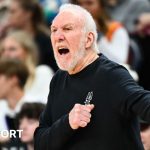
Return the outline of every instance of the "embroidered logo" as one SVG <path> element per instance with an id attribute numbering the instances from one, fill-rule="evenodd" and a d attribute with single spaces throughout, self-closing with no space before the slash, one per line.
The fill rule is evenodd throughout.
<path id="1" fill-rule="evenodd" d="M 85 103 L 85 105 L 91 104 L 90 103 L 93 97 L 93 91 L 90 92 L 88 92 L 87 96 L 84 103 Z"/>

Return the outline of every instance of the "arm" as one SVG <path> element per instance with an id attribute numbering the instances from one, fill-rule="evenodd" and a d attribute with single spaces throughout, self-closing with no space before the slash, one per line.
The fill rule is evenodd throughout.
<path id="1" fill-rule="evenodd" d="M 86 105 L 75 104 L 75 105 L 69 113 L 61 117 L 57 120 L 53 122 L 51 118 L 51 109 L 53 98 L 53 86 L 51 86 L 51 92 L 50 92 L 47 105 L 45 110 L 42 114 L 40 118 L 40 124 L 38 128 L 36 129 L 35 134 L 35 138 L 34 142 L 35 146 L 35 150 L 55 150 L 53 149 L 57 150 L 64 149 L 64 145 L 67 143 L 70 138 L 79 127 L 86 127 L 90 120 L 91 115 L 90 112 L 94 107 L 94 105 Z"/>
<path id="2" fill-rule="evenodd" d="M 53 100 L 54 91 L 54 87 L 55 83 L 54 84 L 55 77 L 54 77 L 51 82 L 50 87 L 50 92 L 48 98 L 48 102 L 45 109 L 41 115 L 40 118 L 40 122 L 39 126 L 36 130 L 34 136 L 34 145 L 35 150 L 56 150 L 62 148 L 62 147 L 67 140 L 72 135 L 74 130 L 72 130 L 69 124 L 68 115 L 68 114 L 65 115 L 60 118 L 54 122 L 52 122 L 51 113 L 51 108 Z"/>
<path id="3" fill-rule="evenodd" d="M 110 89 L 113 94 L 113 106 L 115 110 L 116 108 L 118 112 L 124 116 L 128 117 L 129 116 L 135 116 L 133 115 L 139 116 L 144 120 L 150 122 L 150 92 L 145 90 L 141 87 L 134 81 L 130 75 L 127 70 L 122 67 L 117 67 L 110 71 L 112 71 L 112 72 L 108 74 L 109 78 L 109 82 L 111 82 L 111 84 Z"/>
<path id="4" fill-rule="evenodd" d="M 76 104 L 70 112 L 69 115 L 64 115 L 50 126 L 49 123 L 47 123 L 45 122 L 47 117 L 46 116 L 47 112 L 43 112 L 40 118 L 40 124 L 38 128 L 36 129 L 35 134 L 35 147 L 34 145 L 35 150 L 50 150 L 48 149 L 54 150 L 63 149 L 63 148 L 65 144 L 70 138 L 76 130 L 80 127 L 85 128 L 90 121 L 91 116 L 90 112 L 94 107 L 94 105 L 90 105 L 86 106 L 84 105 Z"/>
<path id="5" fill-rule="evenodd" d="M 51 125 L 48 125 L 45 120 L 46 114 L 46 112 L 43 112 L 40 118 L 40 124 L 38 128 L 36 129 L 35 134 L 35 150 L 49 150 L 49 149 L 53 150 L 62 149 L 64 144 L 70 137 L 73 133 L 74 130 L 72 130 L 69 124 L 68 117 L 68 115 L 63 116 L 58 120 Z"/>

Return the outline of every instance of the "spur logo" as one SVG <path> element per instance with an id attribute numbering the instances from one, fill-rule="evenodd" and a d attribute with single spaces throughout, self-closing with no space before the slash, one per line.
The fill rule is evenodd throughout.
<path id="1" fill-rule="evenodd" d="M 88 92 L 87 96 L 84 103 L 85 103 L 85 105 L 91 104 L 90 103 L 93 97 L 93 91 L 90 92 Z"/>

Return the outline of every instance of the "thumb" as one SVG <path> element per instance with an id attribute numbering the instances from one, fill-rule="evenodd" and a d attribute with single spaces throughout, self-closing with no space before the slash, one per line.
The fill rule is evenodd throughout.
<path id="1" fill-rule="evenodd" d="M 95 106 L 93 105 L 95 104 L 90 104 L 86 106 L 89 108 L 91 109 L 89 110 L 93 110 Z"/>

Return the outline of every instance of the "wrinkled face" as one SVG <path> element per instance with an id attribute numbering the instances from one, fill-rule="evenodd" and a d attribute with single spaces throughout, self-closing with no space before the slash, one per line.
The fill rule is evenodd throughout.
<path id="1" fill-rule="evenodd" d="M 23 130 L 21 136 L 21 141 L 26 143 L 33 142 L 33 137 L 35 129 L 38 127 L 39 123 L 39 121 L 38 120 L 25 117 L 21 119 L 19 125 L 19 129 L 22 130 Z"/>
<path id="2" fill-rule="evenodd" d="M 15 83 L 14 82 L 10 76 L 10 78 L 5 75 L 1 74 L 0 75 L 0 87 L 2 87 L 0 91 L 0 99 L 7 99 L 7 97 L 14 86 Z"/>
<path id="3" fill-rule="evenodd" d="M 25 60 L 26 56 L 27 55 L 25 50 L 23 49 L 19 43 L 12 38 L 10 37 L 9 37 L 5 39 L 4 40 L 2 44 L 2 50 L 1 55 L 2 57 L 11 58 L 16 58 L 21 60 Z"/>
<path id="4" fill-rule="evenodd" d="M 142 142 L 144 146 L 144 149 L 146 150 L 150 150 L 150 125 L 148 128 L 142 131 L 141 132 L 141 136 Z"/>
<path id="5" fill-rule="evenodd" d="M 10 26 L 17 28 L 22 28 L 26 22 L 27 21 L 29 20 L 27 16 L 28 16 L 27 13 L 28 12 L 21 8 L 21 7 L 18 2 L 14 2 L 16 1 L 12 2 L 11 3 L 9 7 L 9 20 Z"/>
<path id="6" fill-rule="evenodd" d="M 83 21 L 79 21 L 79 20 L 78 16 L 72 13 L 64 11 L 59 14 L 56 17 L 53 22 L 51 26 L 51 39 L 55 57 L 57 63 L 60 69 L 68 71 L 73 69 L 82 62 L 83 59 L 85 55 L 85 41 L 86 37 L 83 28 Z"/>

